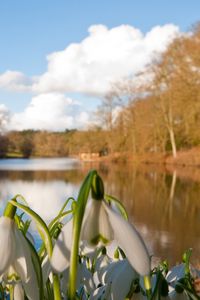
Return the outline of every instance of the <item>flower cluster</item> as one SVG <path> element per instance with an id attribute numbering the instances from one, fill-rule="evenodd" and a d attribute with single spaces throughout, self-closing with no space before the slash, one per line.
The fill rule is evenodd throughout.
<path id="1" fill-rule="evenodd" d="M 142 238 L 134 225 L 129 222 L 124 208 L 118 200 L 104 193 L 103 183 L 96 171 L 91 171 L 84 181 L 79 193 L 78 199 L 69 198 L 61 209 L 59 213 L 48 225 L 26 204 L 17 202 L 19 195 L 10 201 L 0 219 L 0 299 L 21 300 L 59 300 L 63 299 L 74 300 L 80 299 L 91 300 L 120 300 L 131 299 L 135 300 L 144 299 L 154 300 L 165 299 L 200 299 L 198 292 L 195 288 L 195 278 L 200 277 L 198 271 L 191 267 L 190 262 L 191 251 L 184 252 L 183 263 L 168 270 L 168 262 L 163 262 L 152 269 L 150 255 Z M 36 249 L 34 241 L 29 232 L 30 221 L 23 221 L 24 214 L 18 215 L 16 209 L 21 210 L 35 222 L 41 238 L 40 248 Z"/>

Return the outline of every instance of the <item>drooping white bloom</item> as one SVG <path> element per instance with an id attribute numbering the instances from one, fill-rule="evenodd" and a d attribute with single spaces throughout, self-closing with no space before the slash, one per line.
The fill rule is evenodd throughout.
<path id="1" fill-rule="evenodd" d="M 166 277 L 166 281 L 167 280 L 169 284 L 169 288 L 170 292 L 169 295 L 170 299 L 175 300 L 188 300 L 189 298 L 184 290 L 182 293 L 177 293 L 175 289 L 175 287 L 178 281 L 183 278 L 185 277 L 185 264 L 183 263 L 180 264 L 175 266 L 170 270 L 169 271 Z"/>
<path id="2" fill-rule="evenodd" d="M 93 278 L 93 274 L 87 269 L 85 261 L 78 263 L 77 273 L 76 284 L 77 289 L 84 287 L 84 289 L 89 295 L 95 288 L 95 284 Z M 69 267 L 62 273 L 61 286 L 61 291 L 63 294 L 66 293 L 67 287 L 68 289 L 69 275 Z"/>
<path id="3" fill-rule="evenodd" d="M 142 276 L 150 274 L 150 258 L 146 247 L 142 239 L 134 226 L 124 219 L 102 200 L 103 201 L 93 200 L 89 208 L 84 217 L 81 235 L 81 239 L 88 242 L 91 244 L 96 244 L 100 241 L 104 243 L 114 240 L 116 240 L 117 244 L 123 249 L 132 267 Z M 72 236 L 73 222 L 71 219 L 62 229 L 54 247 L 51 261 L 53 269 L 58 272 L 62 272 L 69 266 L 70 252 L 72 241 Z"/>
<path id="4" fill-rule="evenodd" d="M 126 259 L 122 260 L 114 261 L 110 266 L 107 271 L 104 278 L 105 284 L 110 284 L 111 288 L 110 290 L 111 298 L 113 300 L 122 300 L 126 299 L 127 296 L 131 289 L 132 284 L 134 280 L 138 278 L 138 274 L 136 272 L 132 267 L 128 261 L 129 260 Z"/>
<path id="5" fill-rule="evenodd" d="M 108 217 L 108 214 L 104 206 L 104 201 L 92 200 L 90 205 L 86 210 L 83 223 L 81 237 L 82 240 L 85 241 L 91 245 L 97 245 L 99 241 L 104 243 L 104 244 L 114 239 L 114 234 L 110 221 Z"/>
<path id="6" fill-rule="evenodd" d="M 14 257 L 15 242 L 14 233 L 14 222 L 10 218 L 4 217 L 0 217 L 0 238 L 1 242 L 0 253 L 0 276 L 7 270 L 10 265 L 10 262 L 12 262 Z"/>
<path id="7" fill-rule="evenodd" d="M 39 291 L 36 274 L 34 268 L 31 257 L 31 253 L 27 242 L 21 231 L 16 227 L 14 220 L 11 219 L 3 215 L 0 219 L 0 245 L 1 243 L 0 252 L 0 276 L 2 276 L 3 280 L 6 280 L 11 270 L 20 278 L 23 288 L 29 300 L 35 300 L 39 299 Z"/>
<path id="8" fill-rule="evenodd" d="M 105 284 L 105 282 L 104 278 L 107 271 L 109 267 L 112 262 L 112 260 L 106 255 L 102 255 L 96 259 L 94 274 L 95 275 L 93 275 L 96 286 L 100 285 Z"/>
<path id="9" fill-rule="evenodd" d="M 53 249 L 53 251 L 51 259 L 51 264 L 54 271 L 58 272 L 62 272 L 69 267 L 70 258 L 70 254 L 72 242 L 73 218 L 69 221 L 68 221 L 62 229 L 60 233 Z"/>
<path id="10" fill-rule="evenodd" d="M 92 243 L 98 242 L 99 240 L 104 242 L 108 241 L 115 240 L 119 246 L 123 249 L 130 263 L 135 270 L 142 276 L 150 274 L 150 258 L 146 247 L 141 237 L 135 227 L 123 218 L 102 200 L 102 201 L 93 200 L 91 206 L 89 213 L 86 216 L 83 224 L 81 238 Z"/>
<path id="11" fill-rule="evenodd" d="M 170 285 L 171 286 L 174 288 L 177 281 L 185 276 L 185 264 L 181 263 L 183 264 L 180 264 L 175 266 L 170 270 L 169 271 L 166 277 L 166 279 Z"/>

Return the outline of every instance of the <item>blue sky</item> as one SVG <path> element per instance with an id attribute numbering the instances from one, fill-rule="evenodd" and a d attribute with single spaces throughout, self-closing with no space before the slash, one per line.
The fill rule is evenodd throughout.
<path id="1" fill-rule="evenodd" d="M 76 42 L 82 40 L 87 34 L 88 27 L 93 24 L 105 24 L 110 28 L 122 24 L 129 24 L 141 29 L 144 33 L 157 24 L 162 25 L 168 23 L 173 23 L 179 26 L 182 31 L 188 30 L 195 22 L 199 20 L 200 12 L 200 0 L 161 0 L 142 0 L 138 1 L 132 0 L 104 0 L 100 1 L 82 0 L 76 1 L 60 0 L 56 1 L 50 0 L 7 0 L 5 1 L 0 1 L 0 36 L 1 42 L 0 53 L 1 57 L 0 72 L 4 72 L 7 68 L 12 69 L 21 70 L 29 75 L 33 75 L 44 71 L 46 66 L 45 57 L 48 53 L 62 49 L 72 42 Z"/>
<path id="2" fill-rule="evenodd" d="M 155 0 L 142 0 L 138 1 L 132 0 L 111 0 L 93 1 L 88 0 L 82 1 L 54 0 L 7 0 L 5 1 L 0 1 L 0 38 L 1 42 L 0 51 L 0 75 L 5 73 L 7 70 L 21 72 L 29 79 L 35 76 L 40 76 L 47 71 L 48 65 L 46 58 L 48 54 L 61 52 L 73 43 L 80 43 L 89 36 L 88 29 L 91 25 L 102 24 L 106 26 L 108 30 L 118 27 L 123 24 L 127 24 L 134 28 L 138 29 L 144 34 L 149 32 L 156 26 L 163 26 L 170 23 L 178 26 L 181 32 L 188 31 L 194 23 L 199 20 L 200 10 L 200 0 L 194 0 L 186 1 L 176 0 L 161 1 Z M 12 114 L 18 112 L 22 112 L 30 104 L 32 97 L 41 93 L 38 89 L 35 93 L 22 89 L 18 90 L 0 85 L 0 104 L 4 104 Z M 81 106 L 92 109 L 99 103 L 98 99 L 98 95 L 94 95 L 94 91 L 84 92 L 80 89 L 73 89 L 65 90 L 56 88 L 57 93 L 63 92 L 66 97 L 74 97 L 76 101 L 82 102 Z M 45 88 L 42 93 L 53 92 Z"/>

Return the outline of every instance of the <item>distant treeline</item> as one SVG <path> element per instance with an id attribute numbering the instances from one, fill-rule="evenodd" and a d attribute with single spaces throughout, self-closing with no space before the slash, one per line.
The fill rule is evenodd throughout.
<path id="1" fill-rule="evenodd" d="M 28 157 L 32 156 L 41 157 L 61 157 L 80 154 L 82 152 L 90 153 L 95 152 L 101 153 L 101 151 L 105 151 L 105 141 L 103 137 L 104 132 L 100 130 L 99 132 L 95 131 L 86 131 L 68 130 L 64 132 L 54 132 L 42 131 L 27 130 L 23 131 L 13 131 L 6 134 L 0 136 L 0 156 L 3 157 L 9 156 L 10 157 Z"/>
<path id="2" fill-rule="evenodd" d="M 96 124 L 89 129 L 84 131 L 76 130 L 67 130 L 64 132 L 26 131 L 18 132 L 13 131 L 0 136 L 0 155 L 4 156 L 8 154 L 11 156 L 21 155 L 26 157 L 33 156 L 65 156 L 74 155 L 85 152 L 105 154 L 112 153 L 129 153 L 133 154 L 150 153 L 171 153 L 175 158 L 178 151 L 192 148 L 200 145 L 200 25 L 195 25 L 190 34 L 185 34 L 173 41 L 162 55 L 158 55 L 156 60 L 143 71 L 132 79 L 130 77 L 114 84 L 111 91 L 103 98 L 101 103 L 96 112 Z"/>

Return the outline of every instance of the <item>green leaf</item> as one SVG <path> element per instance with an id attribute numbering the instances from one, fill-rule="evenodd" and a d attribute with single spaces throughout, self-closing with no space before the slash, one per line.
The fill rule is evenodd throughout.
<path id="1" fill-rule="evenodd" d="M 25 237 L 28 244 L 31 252 L 31 256 L 34 268 L 36 273 L 39 289 L 40 296 L 40 300 L 43 300 L 44 298 L 44 292 L 43 279 L 41 265 L 40 260 L 36 251 L 31 242 Z"/>
<path id="2" fill-rule="evenodd" d="M 72 200 L 72 205 L 74 201 L 75 203 L 75 199 L 73 197 L 69 197 L 65 202 L 58 214 L 59 215 L 61 215 L 64 211 L 70 200 L 71 202 Z"/>
<path id="3" fill-rule="evenodd" d="M 113 202 L 116 207 L 119 211 L 122 216 L 125 220 L 128 220 L 128 215 L 125 208 L 121 202 L 116 198 L 110 195 L 106 194 L 105 193 L 105 197 L 104 195 L 106 201 L 111 203 Z"/>
<path id="4" fill-rule="evenodd" d="M 68 210 L 68 211 L 60 213 L 49 223 L 48 228 L 51 238 L 51 240 L 54 236 L 54 233 L 56 229 L 58 223 L 68 215 L 73 212 L 72 210 Z M 41 259 L 44 256 L 45 252 L 45 247 L 44 242 L 43 242 L 40 247 L 40 249 L 38 253 Z"/>
<path id="5" fill-rule="evenodd" d="M 70 300 L 75 300 L 76 298 L 76 286 L 77 266 L 78 260 L 79 242 L 82 223 L 86 205 L 94 178 L 97 174 L 96 170 L 91 170 L 88 174 L 83 183 L 80 189 L 77 201 L 77 205 L 74 213 L 73 226 L 73 239 L 71 252 L 70 263 L 69 284 L 69 295 L 68 295 Z"/>
<path id="6" fill-rule="evenodd" d="M 24 205 L 11 200 L 9 202 L 13 205 L 25 212 L 28 215 L 36 222 L 37 228 L 42 240 L 44 243 L 48 256 L 51 257 L 52 255 L 52 242 L 50 234 L 48 228 L 46 224 L 38 214 L 28 207 Z"/>
<path id="7" fill-rule="evenodd" d="M 53 227 L 54 227 L 56 223 L 61 221 L 63 219 L 69 214 L 73 212 L 72 210 L 67 210 L 69 211 L 59 213 L 49 224 L 48 226 L 49 230 L 50 231 L 51 231 Z"/>
<path id="8" fill-rule="evenodd" d="M 185 274 L 188 275 L 190 274 L 190 269 L 189 265 L 190 261 L 190 258 L 192 254 L 192 248 L 189 248 L 188 250 L 184 252 L 183 257 L 183 261 L 185 264 Z"/>
<path id="9" fill-rule="evenodd" d="M 17 196 L 16 194 L 14 198 L 15 198 L 17 201 L 19 197 L 26 205 L 27 206 L 29 206 L 27 201 L 26 200 L 21 194 L 17 194 Z"/>

